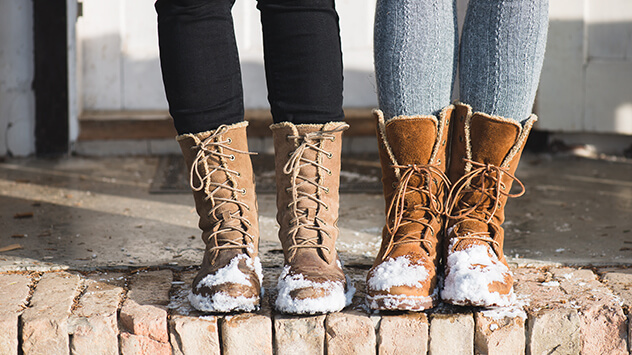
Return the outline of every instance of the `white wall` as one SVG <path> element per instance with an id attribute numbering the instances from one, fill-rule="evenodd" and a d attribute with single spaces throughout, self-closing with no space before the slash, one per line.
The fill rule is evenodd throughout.
<path id="1" fill-rule="evenodd" d="M 33 50 L 33 18 L 31 1 L 0 0 L 0 157 L 9 154 L 16 156 L 25 156 L 33 153 L 35 148 L 34 126 L 35 120 L 34 94 L 32 88 L 32 83 L 34 75 Z"/>
<path id="2" fill-rule="evenodd" d="M 167 110 L 159 67 L 155 11 L 153 7 L 154 0 L 83 0 L 83 17 L 79 18 L 77 27 L 80 57 L 80 99 L 85 110 Z M 372 34 L 375 0 L 338 0 L 336 6 L 341 18 L 341 30 L 345 67 L 345 107 L 372 107 L 376 105 L 372 52 Z M 247 108 L 268 108 L 263 62 L 261 28 L 255 0 L 237 0 L 233 10 L 235 28 L 241 60 L 244 86 L 244 101 Z"/>
<path id="3" fill-rule="evenodd" d="M 632 135 L 632 0 L 550 0 L 550 28 L 547 48 L 536 109 L 541 118 L 539 127 L 550 131 L 577 132 L 615 133 Z"/>

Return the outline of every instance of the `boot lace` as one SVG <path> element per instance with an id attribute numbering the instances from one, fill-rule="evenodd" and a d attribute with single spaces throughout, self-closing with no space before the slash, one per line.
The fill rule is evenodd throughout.
<path id="1" fill-rule="evenodd" d="M 522 196 L 525 192 L 525 188 L 522 182 L 509 172 L 509 168 L 501 167 L 490 164 L 481 163 L 464 158 L 464 162 L 472 164 L 473 169 L 458 180 L 454 185 L 448 197 L 449 205 L 447 212 L 448 222 L 453 219 L 458 221 L 455 225 L 471 220 L 480 221 L 490 225 L 496 213 L 501 206 L 501 197 L 513 198 Z M 500 243 L 494 239 L 491 232 L 475 232 L 453 238 L 452 251 L 456 250 L 458 244 L 465 240 L 478 240 L 489 243 L 496 250 L 500 250 Z M 516 182 L 520 188 L 520 192 L 512 194 L 507 190 L 507 186 L 502 180 L 503 176 L 509 177 L 511 182 Z M 473 197 L 476 202 L 471 202 Z M 494 230 L 498 227 L 494 225 Z"/>
<path id="2" fill-rule="evenodd" d="M 436 232 L 431 223 L 444 213 L 445 206 L 439 197 L 442 190 L 450 185 L 449 179 L 441 169 L 434 165 L 391 165 L 395 169 L 400 169 L 403 173 L 389 207 L 387 214 L 386 228 L 389 239 L 388 246 L 382 258 L 387 257 L 392 249 L 396 246 L 409 243 L 421 243 L 429 255 L 434 246 L 432 241 L 424 238 L 425 233 L 417 231 L 410 232 L 403 235 L 396 235 L 400 228 L 410 224 L 420 224 L 424 229 L 428 228 L 433 236 Z M 421 201 L 428 201 L 424 204 L 416 204 L 408 207 L 406 203 L 407 195 L 417 193 L 421 195 Z M 421 182 L 418 186 L 410 185 L 412 176 L 417 176 Z M 412 218 L 416 211 L 425 211 L 425 218 Z M 434 178 L 433 174 L 440 178 Z"/>
<path id="3" fill-rule="evenodd" d="M 321 235 L 331 238 L 330 233 L 323 228 L 327 223 L 317 215 L 321 208 L 329 211 L 329 206 L 322 200 L 318 198 L 319 190 L 329 194 L 329 188 L 318 183 L 318 173 L 313 176 L 305 176 L 301 174 L 301 169 L 310 165 L 331 175 L 331 170 L 317 161 L 308 159 L 304 154 L 310 150 L 314 150 L 332 158 L 333 154 L 319 147 L 323 140 L 335 140 L 334 133 L 341 132 L 349 128 L 348 124 L 343 124 L 332 130 L 310 132 L 303 135 L 289 135 L 286 139 L 297 140 L 301 144 L 293 151 L 283 169 L 284 173 L 291 176 L 291 186 L 285 190 L 291 194 L 292 198 L 287 207 L 291 210 L 292 216 L 290 223 L 289 235 L 292 242 L 288 249 L 291 261 L 297 249 L 304 248 L 319 248 L 330 252 L 330 248 L 319 240 Z M 318 232 L 314 237 L 299 236 L 300 229 L 310 230 Z M 317 208 L 300 208 L 303 202 L 311 200 L 317 204 Z M 309 193 L 302 187 L 311 185 L 316 188 L 316 193 Z"/>
<path id="4" fill-rule="evenodd" d="M 250 210 L 250 206 L 237 198 L 238 194 L 246 194 L 245 188 L 240 189 L 236 187 L 236 183 L 231 176 L 240 176 L 239 172 L 228 168 L 226 162 L 235 160 L 235 153 L 252 155 L 256 154 L 229 147 L 232 142 L 230 138 L 223 139 L 223 135 L 228 131 L 228 126 L 222 125 L 211 135 L 203 140 L 196 139 L 197 144 L 190 149 L 197 149 L 197 154 L 193 162 L 190 174 L 190 185 L 193 191 L 206 191 L 205 201 L 210 201 L 212 208 L 207 215 L 216 221 L 212 228 L 212 232 L 204 242 L 211 245 L 209 253 L 213 256 L 211 262 L 214 262 L 219 251 L 225 249 L 241 249 L 254 243 L 255 236 L 247 232 L 244 227 L 253 225 L 242 214 L 242 209 Z M 221 238 L 222 234 L 232 231 L 240 233 L 243 238 L 233 239 Z M 220 182 L 221 179 L 213 178 L 214 174 L 220 172 L 225 172 L 227 180 Z M 230 198 L 217 196 L 221 190 L 230 190 Z M 227 207 L 232 204 L 238 208 L 233 212 Z M 242 223 L 225 223 L 234 218 Z M 214 160 L 220 161 L 217 165 L 210 163 Z M 200 183 L 196 185 L 196 178 Z M 210 159 L 214 156 L 218 159 Z"/>

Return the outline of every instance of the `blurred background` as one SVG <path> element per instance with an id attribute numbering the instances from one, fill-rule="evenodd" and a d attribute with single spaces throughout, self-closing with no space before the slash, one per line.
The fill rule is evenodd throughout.
<path id="1" fill-rule="evenodd" d="M 57 155 L 71 153 L 84 155 L 177 153 L 159 68 L 155 11 L 151 0 L 0 0 L 0 156 Z M 621 154 L 632 149 L 632 0 L 550 0 L 550 24 L 548 44 L 541 82 L 534 110 L 540 117 L 537 127 L 540 144 L 558 149 L 570 149 L 581 146 L 585 154 Z M 370 109 L 377 105 L 373 70 L 372 37 L 375 0 L 338 0 L 345 69 L 345 109 L 352 123 L 349 137 L 356 141 L 346 145 L 356 151 L 375 149 L 374 138 L 362 140 L 373 133 Z M 247 119 L 264 127 L 269 120 L 264 73 L 260 24 L 255 0 L 237 0 L 233 11 L 242 66 Z M 253 150 L 266 150 L 266 130 L 257 129 L 253 135 Z M 460 23 L 464 17 L 467 1 L 458 0 Z"/>

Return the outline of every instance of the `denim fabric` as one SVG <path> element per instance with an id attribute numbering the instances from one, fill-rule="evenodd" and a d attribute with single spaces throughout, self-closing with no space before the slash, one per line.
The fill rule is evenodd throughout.
<path id="1" fill-rule="evenodd" d="M 158 16 L 158 29 L 161 67 L 169 108 L 178 134 L 200 132 L 214 129 L 223 124 L 242 122 L 244 114 L 242 79 L 231 10 L 235 0 L 157 0 L 155 6 Z M 323 123 L 343 120 L 342 101 L 342 60 L 338 21 L 333 0 L 258 0 L 264 35 L 264 56 L 269 100 L 275 122 L 289 121 L 295 123 Z"/>
<path id="2" fill-rule="evenodd" d="M 537 88 L 543 60 L 548 26 L 548 0 L 470 0 L 462 36 L 459 63 L 460 101 L 472 105 L 474 110 L 522 121 L 529 117 Z M 376 12 L 375 43 L 375 62 L 379 104 L 387 118 L 399 115 L 424 115 L 435 114 L 450 101 L 457 46 L 456 14 L 454 0 L 378 0 Z"/>

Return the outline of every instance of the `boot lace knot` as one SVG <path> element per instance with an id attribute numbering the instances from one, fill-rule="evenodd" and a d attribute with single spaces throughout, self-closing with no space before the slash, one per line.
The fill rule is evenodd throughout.
<path id="1" fill-rule="evenodd" d="M 396 165 L 391 166 L 403 172 L 387 212 L 386 230 L 390 239 L 384 257 L 388 256 L 390 252 L 395 246 L 410 243 L 421 243 L 429 254 L 434 247 L 432 241 L 425 238 L 424 230 L 429 230 L 433 236 L 437 232 L 431 223 L 444 213 L 445 207 L 444 203 L 439 197 L 442 191 L 451 185 L 449 180 L 443 171 L 436 165 Z M 401 235 L 397 235 L 399 230 L 403 227 L 412 224 L 419 224 L 424 228 L 421 232 L 417 230 Z M 408 197 L 412 194 L 417 194 L 422 198 L 417 203 L 413 203 Z M 415 184 L 410 181 L 417 176 L 419 183 Z M 420 218 L 416 212 L 424 212 L 424 217 Z"/>
<path id="2" fill-rule="evenodd" d="M 465 162 L 471 164 L 472 169 L 458 180 L 451 190 L 448 198 L 449 204 L 447 211 L 447 223 L 454 219 L 458 221 L 450 230 L 459 224 L 469 220 L 479 221 L 491 226 L 493 230 L 499 229 L 492 220 L 501 206 L 502 198 L 514 198 L 522 196 L 525 192 L 525 188 L 522 182 L 511 173 L 508 168 L 479 162 L 464 158 Z M 469 232 L 465 235 L 455 237 L 451 245 L 452 250 L 456 249 L 459 243 L 465 240 L 479 240 L 491 244 L 495 250 L 500 249 L 500 245 L 494 238 L 493 234 L 489 232 Z M 505 176 L 509 178 L 509 186 L 515 181 L 520 188 L 519 192 L 511 194 L 508 190 L 508 185 L 502 180 Z"/>
<path id="3" fill-rule="evenodd" d="M 289 222 L 291 226 L 289 233 L 291 244 L 288 249 L 291 260 L 299 248 L 316 248 L 331 252 L 330 248 L 320 240 L 322 235 L 331 238 L 330 233 L 323 227 L 327 224 L 318 214 L 323 210 L 329 210 L 329 206 L 320 197 L 322 192 L 329 193 L 329 188 L 319 183 L 321 170 L 330 176 L 333 171 L 320 162 L 318 158 L 312 160 L 306 157 L 306 153 L 311 150 L 330 158 L 334 155 L 322 148 L 322 142 L 326 140 L 335 141 L 335 133 L 348 129 L 349 124 L 343 124 L 333 129 L 311 132 L 301 135 L 288 135 L 287 139 L 296 141 L 299 145 L 290 155 L 283 169 L 284 174 L 289 175 L 291 184 L 286 190 L 292 197 L 286 208 L 291 210 L 292 218 Z M 313 176 L 304 175 L 303 170 L 310 167 L 315 167 L 318 173 Z M 317 232 L 316 235 L 308 233 L 311 237 L 299 234 L 302 229 Z"/>
<path id="4" fill-rule="evenodd" d="M 212 233 L 203 241 L 210 246 L 209 251 L 212 257 L 211 263 L 215 260 L 219 251 L 225 249 L 245 249 L 248 254 L 254 253 L 251 247 L 256 237 L 248 232 L 247 228 L 251 226 L 251 222 L 243 216 L 243 210 L 249 210 L 250 206 L 237 197 L 246 193 L 245 189 L 238 188 L 235 177 L 241 176 L 239 172 L 230 168 L 228 162 L 236 159 L 235 154 L 255 155 L 255 153 L 239 150 L 231 147 L 232 140 L 223 136 L 228 130 L 228 126 L 222 125 L 213 134 L 202 140 L 195 138 L 195 144 L 191 149 L 198 151 L 191 167 L 189 184 L 194 191 L 205 191 L 205 200 L 210 201 L 212 208 L 207 215 L 215 222 L 212 228 Z M 225 237 L 228 232 L 239 232 L 241 238 Z M 226 176 L 225 180 L 215 177 L 222 173 Z M 229 192 L 229 198 L 226 195 L 225 191 Z"/>

